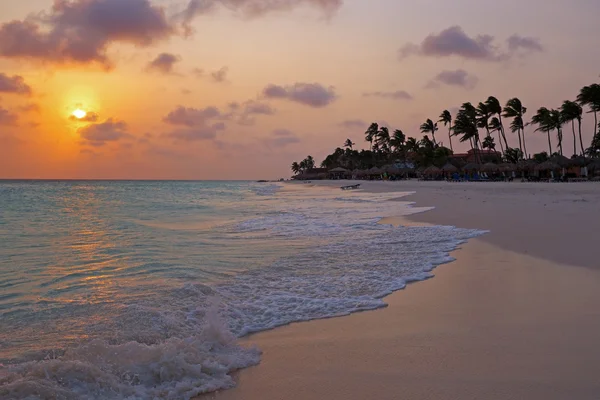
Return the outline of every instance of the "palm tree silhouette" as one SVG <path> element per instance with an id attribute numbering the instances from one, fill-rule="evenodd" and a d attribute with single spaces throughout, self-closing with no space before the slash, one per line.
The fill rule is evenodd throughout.
<path id="1" fill-rule="evenodd" d="M 513 118 L 513 121 L 511 123 L 511 131 L 518 134 L 519 140 L 519 146 L 526 158 L 527 154 L 525 139 L 524 128 L 524 122 L 523 117 L 527 110 L 522 104 L 522 102 L 517 98 L 511 98 L 507 103 L 503 110 L 502 116 L 508 118 Z M 521 138 L 521 132 L 523 135 Z"/>
<path id="2" fill-rule="evenodd" d="M 547 133 L 548 142 L 549 148 L 549 155 L 553 155 L 551 142 L 550 131 L 554 129 L 553 124 L 551 117 L 550 112 L 546 107 L 542 107 L 537 110 L 537 112 L 532 118 L 531 123 L 538 125 L 536 131 L 543 131 Z"/>
<path id="3" fill-rule="evenodd" d="M 291 169 L 294 173 L 296 176 L 301 170 L 301 168 L 298 162 L 293 162 L 291 166 Z"/>
<path id="4" fill-rule="evenodd" d="M 557 129 L 557 136 L 559 144 L 559 150 L 561 155 L 563 155 L 563 150 L 562 143 L 563 137 L 562 130 L 562 126 L 564 122 L 561 115 L 560 111 L 555 109 L 551 109 L 549 113 L 549 126 L 553 129 L 551 130 Z"/>
<path id="5" fill-rule="evenodd" d="M 596 136 L 600 134 L 600 127 L 598 123 L 597 114 L 600 110 L 600 84 L 593 84 L 589 86 L 585 86 L 581 89 L 579 94 L 577 98 L 578 103 L 582 106 L 587 106 L 594 115 L 594 131 L 592 140 L 593 144 L 596 140 L 600 140 L 600 138 Z"/>
<path id="6" fill-rule="evenodd" d="M 433 143 L 435 147 L 437 145 L 435 137 L 435 132 L 438 130 L 437 123 L 434 123 L 431 119 L 427 119 L 425 123 L 423 123 L 420 127 L 421 133 L 431 133 L 433 139 Z"/>
<path id="7" fill-rule="evenodd" d="M 443 122 L 444 126 L 448 126 L 448 134 L 450 147 L 451 151 L 453 151 L 452 138 L 451 140 L 452 124 L 452 116 L 449 110 L 444 110 L 441 114 L 439 118 L 438 122 Z"/>
<path id="8" fill-rule="evenodd" d="M 501 123 L 498 117 L 492 117 L 489 123 L 489 128 L 491 132 L 498 132 L 499 142 L 502 154 L 503 152 L 504 154 L 504 150 L 502 142 Z"/>
<path id="9" fill-rule="evenodd" d="M 506 137 L 502 121 L 502 113 L 503 109 L 500 102 L 495 96 L 489 96 L 485 103 L 492 115 L 496 115 L 499 123 L 499 131 L 504 141 L 505 147 L 507 149 L 509 148 Z"/>
<path id="10" fill-rule="evenodd" d="M 377 136 L 379 132 L 379 125 L 376 123 L 372 123 L 366 131 L 365 134 L 365 140 L 370 143 L 370 146 L 371 150 L 374 150 L 373 146 L 373 142 Z"/>
<path id="11" fill-rule="evenodd" d="M 354 143 L 353 143 L 351 139 L 347 138 L 344 144 L 344 147 L 349 148 L 351 150 L 352 150 L 354 145 L 356 144 Z"/>
<path id="12" fill-rule="evenodd" d="M 379 149 L 380 149 L 385 153 L 389 153 L 390 141 L 390 135 L 389 131 L 387 127 L 381 127 L 378 132 L 376 136 L 376 143 Z"/>
<path id="13" fill-rule="evenodd" d="M 560 110 L 562 119 L 564 123 L 571 122 L 572 128 L 574 148 L 574 155 L 577 155 L 577 144 L 574 121 L 576 120 L 578 121 L 580 142 L 582 155 L 584 151 L 583 143 L 581 135 L 581 127 L 582 115 L 583 111 L 581 106 L 577 103 L 572 101 L 567 100 L 563 102 Z"/>
<path id="14" fill-rule="evenodd" d="M 461 135 L 459 139 L 462 142 L 469 141 L 478 161 L 481 161 L 477 150 L 479 149 L 479 134 L 477 126 L 477 112 L 475 107 L 470 103 L 464 103 L 455 118 L 453 129 L 455 135 Z"/>

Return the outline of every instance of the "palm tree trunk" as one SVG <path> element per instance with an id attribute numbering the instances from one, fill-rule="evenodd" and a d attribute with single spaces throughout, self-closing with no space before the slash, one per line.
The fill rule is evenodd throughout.
<path id="1" fill-rule="evenodd" d="M 518 135 L 519 145 L 519 150 L 520 148 L 522 155 L 523 153 L 523 148 L 521 138 L 520 129 L 517 131 Z"/>
<path id="2" fill-rule="evenodd" d="M 448 134 L 450 147 L 451 151 L 453 151 L 453 147 L 451 137 L 451 125 L 449 128 Z"/>
<path id="3" fill-rule="evenodd" d="M 498 130 L 499 144 L 500 145 L 502 154 L 504 154 L 504 150 L 503 147 L 501 134 L 500 130 Z"/>
<path id="4" fill-rule="evenodd" d="M 581 149 L 581 155 L 585 157 L 585 152 L 583 144 L 581 128 L 581 118 L 579 118 L 578 121 L 578 127 L 579 137 Z"/>
<path id="5" fill-rule="evenodd" d="M 597 116 L 597 111 L 594 111 L 594 134 L 592 138 L 592 142 L 590 146 L 591 148 L 593 144 L 597 134 L 598 134 L 598 129 L 599 129 L 598 125 Z"/>
<path id="6" fill-rule="evenodd" d="M 551 143 L 550 130 L 547 130 L 548 141 L 549 147 L 549 157 L 553 156 L 552 155 L 552 148 Z"/>
<path id="7" fill-rule="evenodd" d="M 523 142 L 524 154 L 525 159 L 529 159 L 528 153 L 527 153 L 525 137 L 524 126 L 522 129 L 521 127 L 522 133 L 523 139 L 522 137 Z"/>
<path id="8" fill-rule="evenodd" d="M 508 149 L 509 147 L 509 145 L 508 145 L 504 129 L 503 127 L 501 113 L 498 114 L 500 125 L 501 132 L 505 143 L 505 148 Z"/>
<path id="9" fill-rule="evenodd" d="M 577 156 L 576 143 L 576 134 L 575 129 L 574 120 L 572 120 L 572 129 L 574 145 L 574 151 L 573 155 Z"/>
<path id="10" fill-rule="evenodd" d="M 562 133 L 560 129 L 560 128 L 557 129 L 557 133 L 559 144 L 559 149 L 561 157 L 563 155 L 562 138 Z"/>
<path id="11" fill-rule="evenodd" d="M 430 132 L 432 133 L 433 142 L 434 146 L 438 147 L 437 146 L 436 139 L 435 140 L 435 135 L 434 131 Z"/>

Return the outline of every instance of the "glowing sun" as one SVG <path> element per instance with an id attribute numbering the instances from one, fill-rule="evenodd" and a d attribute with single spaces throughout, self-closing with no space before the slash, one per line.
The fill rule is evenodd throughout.
<path id="1" fill-rule="evenodd" d="M 87 114 L 87 112 L 81 109 L 76 109 L 72 114 L 75 118 L 80 119 L 84 118 Z"/>

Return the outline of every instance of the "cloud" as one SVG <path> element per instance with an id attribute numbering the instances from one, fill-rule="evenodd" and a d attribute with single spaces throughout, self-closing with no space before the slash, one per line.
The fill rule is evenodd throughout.
<path id="1" fill-rule="evenodd" d="M 13 126 L 17 125 L 18 117 L 18 115 L 0 106 L 0 126 Z"/>
<path id="2" fill-rule="evenodd" d="M 97 113 L 93 112 L 87 112 L 84 118 L 78 118 L 73 115 L 69 116 L 69 120 L 77 122 L 89 122 L 94 123 L 98 121 L 99 121 L 99 116 Z"/>
<path id="3" fill-rule="evenodd" d="M 399 90 L 391 92 L 384 92 L 380 91 L 363 93 L 363 97 L 377 97 L 390 99 L 397 100 L 412 100 L 414 97 L 407 92 L 403 90 Z"/>
<path id="4" fill-rule="evenodd" d="M 469 89 L 473 89 L 478 82 L 478 78 L 474 75 L 470 75 L 467 71 L 460 69 L 456 70 L 446 70 L 441 72 L 429 82 L 426 86 L 426 88 L 438 88 L 441 84 L 445 85 L 458 86 L 463 87 Z"/>
<path id="5" fill-rule="evenodd" d="M 26 113 L 32 113 L 30 112 L 40 113 L 41 111 L 40 105 L 36 103 L 28 103 L 18 108 L 20 111 Z"/>
<path id="6" fill-rule="evenodd" d="M 299 143 L 300 141 L 296 134 L 289 130 L 285 129 L 275 129 L 271 134 L 268 140 L 268 143 L 274 146 L 279 147 L 283 147 L 287 146 L 291 144 Z"/>
<path id="7" fill-rule="evenodd" d="M 507 39 L 508 48 L 512 52 L 524 51 L 525 52 L 543 52 L 544 49 L 539 39 L 530 37 L 525 37 L 515 34 Z"/>
<path id="8" fill-rule="evenodd" d="M 105 122 L 96 124 L 91 124 L 85 127 L 78 129 L 78 132 L 83 140 L 84 140 L 89 144 L 97 147 L 105 145 L 108 142 L 114 142 L 126 138 L 131 137 L 131 135 L 127 133 L 127 126 L 125 122 L 111 118 L 108 118 Z"/>
<path id="9" fill-rule="evenodd" d="M 227 115 L 222 113 L 217 107 L 211 106 L 200 109 L 178 106 L 175 110 L 171 111 L 163 120 L 167 124 L 184 127 L 164 134 L 163 136 L 169 137 L 179 141 L 183 141 L 187 142 L 203 140 L 211 140 L 216 138 L 218 132 L 226 129 L 226 125 L 221 120 L 231 118 Z"/>
<path id="10" fill-rule="evenodd" d="M 171 111 L 167 116 L 163 118 L 163 122 L 173 125 L 180 125 L 188 127 L 194 127 L 203 126 L 212 119 L 223 116 L 218 108 L 212 106 L 201 109 L 191 108 L 187 108 L 179 105 L 175 110 Z"/>
<path id="11" fill-rule="evenodd" d="M 215 11 L 219 4 L 228 9 L 243 17 L 250 18 L 259 17 L 271 12 L 285 11 L 289 11 L 299 6 L 306 5 L 314 7 L 324 12 L 326 16 L 332 16 L 342 5 L 344 0 L 190 0 L 186 8 L 176 16 L 182 22 L 188 35 L 192 33 L 191 23 L 195 17 Z"/>
<path id="12" fill-rule="evenodd" d="M 516 34 L 507 39 L 507 50 L 503 50 L 494 43 L 495 39 L 492 35 L 479 35 L 472 37 L 468 36 L 460 26 L 453 26 L 444 30 L 437 34 L 431 34 L 424 39 L 420 44 L 408 43 L 399 49 L 399 58 L 402 60 L 413 55 L 418 55 L 428 57 L 447 57 L 454 56 L 466 59 L 487 61 L 494 62 L 509 60 L 517 50 L 521 50 L 522 55 L 543 50 L 541 43 L 536 39 L 520 36 Z"/>
<path id="13" fill-rule="evenodd" d="M 204 77 L 205 73 L 205 71 L 203 69 L 199 68 L 194 68 L 192 71 L 192 75 L 193 75 L 198 78 L 200 78 Z"/>
<path id="14" fill-rule="evenodd" d="M 218 70 L 211 73 L 211 77 L 213 81 L 218 83 L 222 83 L 227 81 L 227 76 L 229 71 L 229 67 L 223 67 Z"/>
<path id="15" fill-rule="evenodd" d="M 167 53 L 161 53 L 152 61 L 147 65 L 146 70 L 158 72 L 164 74 L 172 74 L 175 64 L 181 61 L 181 57 L 173 54 Z"/>
<path id="16" fill-rule="evenodd" d="M 352 119 L 348 120 L 345 120 L 339 123 L 340 126 L 347 129 L 361 128 L 365 128 L 369 125 L 368 124 L 367 122 L 359 119 Z"/>
<path id="17" fill-rule="evenodd" d="M 181 94 L 185 95 L 189 95 L 192 94 L 192 91 L 188 89 L 182 89 L 181 92 Z"/>
<path id="18" fill-rule="evenodd" d="M 97 63 L 109 69 L 112 65 L 107 55 L 108 47 L 114 43 L 126 43 L 141 47 L 149 46 L 159 41 L 167 39 L 176 33 L 176 28 L 168 20 L 164 8 L 153 4 L 148 0 L 79 0 L 69 1 L 55 1 L 50 11 L 29 17 L 22 21 L 16 20 L 5 23 L 0 27 L 0 55 L 7 58 L 30 59 L 61 64 L 86 64 Z"/>
<path id="19" fill-rule="evenodd" d="M 327 106 L 332 103 L 338 98 L 333 87 L 329 87 L 327 88 L 318 83 L 295 83 L 294 85 L 288 86 L 282 86 L 271 84 L 264 88 L 263 93 L 264 96 L 271 99 L 285 99 L 315 108 L 321 108 Z"/>
<path id="20" fill-rule="evenodd" d="M 24 78 L 20 76 L 16 75 L 11 77 L 3 73 L 0 73 L 0 93 L 9 93 L 23 95 L 31 95 L 32 91 L 31 87 L 25 83 Z"/>

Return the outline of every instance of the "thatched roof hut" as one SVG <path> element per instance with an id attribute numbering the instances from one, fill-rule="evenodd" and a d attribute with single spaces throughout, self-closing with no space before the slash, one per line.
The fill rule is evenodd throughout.
<path id="1" fill-rule="evenodd" d="M 550 157 L 549 161 L 558 165 L 563 168 L 567 168 L 572 165 L 572 160 L 564 156 L 558 154 L 551 157 Z"/>
<path id="2" fill-rule="evenodd" d="M 447 173 L 454 173 L 458 172 L 458 168 L 455 166 L 449 163 L 448 163 L 442 167 L 441 170 L 442 172 Z"/>
<path id="3" fill-rule="evenodd" d="M 501 172 L 513 172 L 517 170 L 517 168 L 516 164 L 510 163 L 503 163 L 499 165 L 499 168 Z"/>
<path id="4" fill-rule="evenodd" d="M 576 167 L 583 167 L 587 165 L 590 160 L 582 156 L 577 156 L 577 157 L 570 159 L 571 164 L 569 165 Z"/>
<path id="5" fill-rule="evenodd" d="M 587 167 L 590 172 L 599 173 L 600 173 L 600 159 L 593 159 L 587 166 Z"/>
<path id="6" fill-rule="evenodd" d="M 528 159 L 530 160 L 520 160 L 517 164 L 517 170 L 520 171 L 533 171 L 535 168 L 537 164 L 534 160 Z"/>
<path id="7" fill-rule="evenodd" d="M 463 170 L 468 172 L 471 171 L 478 171 L 481 169 L 481 165 L 476 163 L 471 163 L 467 164 L 462 168 Z"/>
<path id="8" fill-rule="evenodd" d="M 485 164 L 481 167 L 482 172 L 491 173 L 500 171 L 500 168 L 498 164 L 493 163 L 490 162 Z"/>
<path id="9" fill-rule="evenodd" d="M 547 161 L 535 166 L 535 171 L 556 171 L 561 169 L 560 165 L 551 161 Z"/>
<path id="10" fill-rule="evenodd" d="M 329 171 L 331 173 L 345 173 L 349 172 L 349 171 L 341 167 L 337 167 Z"/>
<path id="11" fill-rule="evenodd" d="M 427 168 L 423 171 L 424 176 L 425 175 L 436 175 L 442 172 L 441 171 L 438 167 L 435 166 L 431 166 Z"/>

